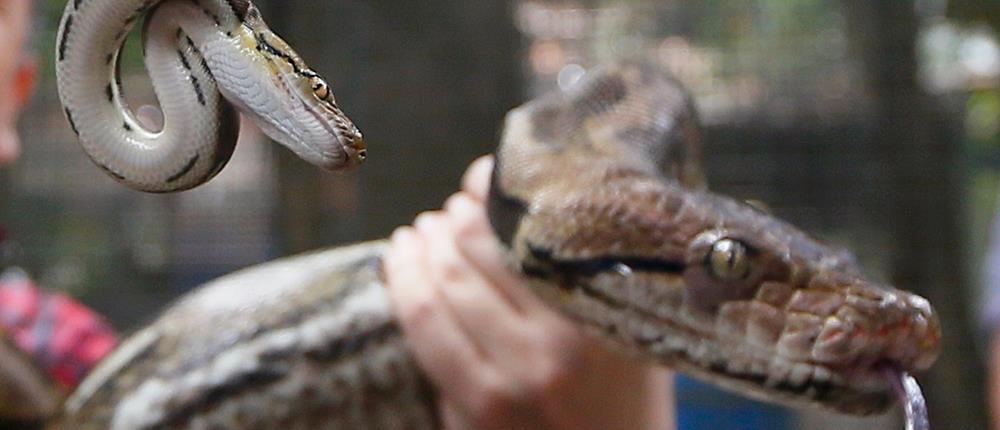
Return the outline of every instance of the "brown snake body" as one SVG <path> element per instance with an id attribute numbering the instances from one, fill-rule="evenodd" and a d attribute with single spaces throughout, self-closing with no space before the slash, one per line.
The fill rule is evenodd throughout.
<path id="1" fill-rule="evenodd" d="M 822 245 L 788 224 L 743 203 L 703 191 L 697 164 L 697 126 L 689 98 L 676 82 L 650 66 L 625 65 L 596 73 L 576 90 L 539 99 L 513 111 L 507 119 L 491 191 L 489 214 L 500 239 L 510 247 L 512 260 L 540 296 L 614 345 L 752 397 L 798 405 L 814 405 L 850 414 L 882 413 L 893 401 L 891 383 L 880 373 L 888 365 L 909 372 L 929 368 L 938 353 L 941 328 L 927 301 L 917 296 L 863 278 L 849 253 Z M 410 356 L 394 321 L 378 272 L 383 244 L 376 243 L 320 252 L 262 265 L 221 279 L 182 299 L 152 324 L 132 336 L 88 378 L 66 404 L 61 423 L 66 428 L 158 429 L 162 428 L 409 429 L 436 428 L 433 393 Z"/>

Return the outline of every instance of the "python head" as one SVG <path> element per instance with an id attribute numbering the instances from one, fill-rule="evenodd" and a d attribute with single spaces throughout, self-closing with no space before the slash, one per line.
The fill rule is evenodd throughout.
<path id="1" fill-rule="evenodd" d="M 939 354 L 941 332 L 938 318 L 927 301 L 917 295 L 880 284 L 863 276 L 849 253 L 818 242 L 791 225 L 749 205 L 684 184 L 675 166 L 684 166 L 673 156 L 694 128 L 689 99 L 672 79 L 645 66 L 626 66 L 598 73 L 578 89 L 529 104 L 509 114 L 495 170 L 489 204 L 490 219 L 498 235 L 510 248 L 518 266 L 541 297 L 604 338 L 625 345 L 641 355 L 713 383 L 762 400 L 814 405 L 848 414 L 863 415 L 886 411 L 896 397 L 886 368 L 894 375 L 928 369 Z"/>
<path id="2" fill-rule="evenodd" d="M 367 158 L 367 148 L 361 132 L 341 109 L 328 82 L 309 67 L 290 45 L 270 30 L 253 4 L 247 1 L 237 1 L 233 3 L 232 28 L 224 38 L 208 38 L 193 30 L 191 36 L 202 50 L 208 66 L 213 72 L 221 92 L 270 137 L 287 147 L 304 160 L 327 170 L 335 170 L 360 164 Z"/>

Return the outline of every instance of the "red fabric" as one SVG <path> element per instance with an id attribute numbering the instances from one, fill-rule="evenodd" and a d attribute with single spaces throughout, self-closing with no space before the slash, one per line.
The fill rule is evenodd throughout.
<path id="1" fill-rule="evenodd" d="M 90 369 L 94 366 L 116 346 L 117 338 L 110 326 L 95 312 L 62 294 L 51 294 L 40 291 L 29 278 L 18 276 L 7 276 L 0 280 L 0 329 L 28 354 L 59 383 L 68 388 L 75 387 Z"/>

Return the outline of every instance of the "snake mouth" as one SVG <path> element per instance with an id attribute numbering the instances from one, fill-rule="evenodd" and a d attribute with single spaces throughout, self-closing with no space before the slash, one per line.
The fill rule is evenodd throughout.
<path id="1" fill-rule="evenodd" d="M 352 167 L 361 165 L 367 160 L 368 154 L 365 142 L 361 138 L 353 141 L 349 144 L 344 146 L 344 150 L 346 154 L 348 167 Z"/>
<path id="2" fill-rule="evenodd" d="M 745 339 L 722 339 L 677 320 L 677 314 L 660 312 L 650 307 L 650 302 L 627 307 L 624 300 L 613 292 L 588 282 L 574 282 L 571 290 L 539 289 L 544 293 L 560 297 L 566 305 L 576 302 L 566 308 L 574 317 L 596 329 L 617 338 L 627 346 L 668 366 L 715 385 L 758 400 L 798 407 L 812 407 L 849 415 L 863 416 L 883 413 L 895 403 L 892 380 L 886 377 L 885 368 L 902 368 L 887 359 L 850 363 L 839 366 L 783 357 L 772 350 L 752 347 L 742 343 Z M 603 313 L 611 315 L 611 323 L 594 321 L 591 316 Z M 573 310 L 578 307 L 595 308 L 584 314 L 576 314 Z M 728 345 L 738 341 L 741 346 Z"/>
<path id="3" fill-rule="evenodd" d="M 810 405 L 850 415 L 869 415 L 883 413 L 894 404 L 895 397 L 891 382 L 880 367 L 860 369 L 834 369 L 820 365 L 800 363 L 788 365 L 785 371 L 778 370 L 781 366 L 772 362 L 769 372 L 767 376 L 755 373 L 735 373 L 719 367 L 709 369 L 713 373 L 720 374 L 737 381 L 738 385 L 750 384 L 755 388 L 740 391 L 764 400 L 773 401 L 778 398 L 779 402 L 795 405 Z"/>
<path id="4" fill-rule="evenodd" d="M 843 370 L 838 372 L 833 372 L 821 366 L 812 367 L 813 374 L 805 380 L 798 383 L 790 378 L 775 384 L 773 377 L 765 378 L 741 375 L 735 375 L 736 378 L 746 378 L 762 386 L 779 392 L 781 396 L 787 396 L 791 403 L 800 403 L 804 399 L 809 403 L 851 415 L 867 415 L 883 413 L 898 401 L 904 411 L 908 429 L 918 429 L 925 430 L 929 428 L 928 412 L 925 399 L 915 378 L 897 364 L 887 361 L 882 361 L 868 368 Z M 774 398 L 772 393 L 766 400 Z"/>
<path id="5" fill-rule="evenodd" d="M 887 372 L 887 368 L 898 369 L 883 363 L 869 367 L 857 368 L 834 368 L 813 363 L 795 363 L 776 357 L 749 359 L 739 355 L 707 365 L 703 360 L 693 359 L 693 354 L 679 351 L 667 354 L 658 354 L 662 361 L 677 369 L 694 377 L 757 400 L 794 407 L 817 408 L 843 414 L 858 416 L 882 414 L 895 404 L 898 397 L 893 387 L 902 372 Z M 727 360 L 729 364 L 719 364 Z"/>
<path id="6" fill-rule="evenodd" d="M 883 363 L 850 367 L 836 367 L 805 361 L 798 362 L 778 356 L 772 351 L 760 349 L 722 347 L 711 333 L 702 332 L 669 316 L 641 306 L 626 308 L 622 299 L 605 290 L 585 282 L 576 282 L 572 290 L 561 290 L 542 288 L 537 291 L 560 298 L 572 316 L 596 330 L 617 338 L 627 347 L 677 370 L 718 386 L 761 401 L 799 407 L 821 408 L 844 414 L 862 416 L 882 413 L 892 406 L 895 400 L 890 382 L 882 373 Z M 611 313 L 611 323 L 592 320 L 593 314 Z M 592 308 L 590 312 L 582 314 L 573 312 L 577 307 Z"/>

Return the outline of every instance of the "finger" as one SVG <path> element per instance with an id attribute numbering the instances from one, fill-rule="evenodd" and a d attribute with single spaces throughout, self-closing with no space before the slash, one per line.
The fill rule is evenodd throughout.
<path id="1" fill-rule="evenodd" d="M 460 411 L 461 409 L 454 403 L 458 402 L 445 398 L 439 398 L 438 401 L 439 408 L 441 415 L 440 420 L 443 425 L 442 428 L 449 430 L 461 430 L 473 428 L 465 417 Z"/>
<path id="2" fill-rule="evenodd" d="M 462 184 L 462 190 L 470 194 L 472 197 L 481 202 L 485 202 L 488 195 L 494 164 L 494 157 L 490 155 L 479 158 L 472 163 L 463 177 Z"/>
<path id="3" fill-rule="evenodd" d="M 527 288 L 526 280 L 514 270 L 502 245 L 497 241 L 487 220 L 484 207 L 466 193 L 459 193 L 446 202 L 445 211 L 456 231 L 456 244 L 461 253 L 490 283 L 518 312 L 532 311 L 543 303 Z"/>
<path id="4" fill-rule="evenodd" d="M 425 258 L 427 247 L 422 238 L 411 228 L 400 228 L 393 234 L 390 247 L 384 258 L 388 294 L 396 316 L 416 360 L 434 385 L 443 393 L 457 394 L 474 387 L 482 359 L 476 351 L 475 346 L 466 336 L 439 295 L 428 275 Z"/>
<path id="5" fill-rule="evenodd" d="M 422 237 L 435 239 L 429 241 L 427 256 L 432 280 L 438 286 L 441 295 L 466 335 L 486 357 L 496 357 L 500 349 L 509 349 L 509 340 L 512 328 L 519 326 L 520 316 L 507 300 L 483 277 L 463 257 L 455 244 L 456 237 L 447 217 L 420 218 L 415 225 Z"/>

